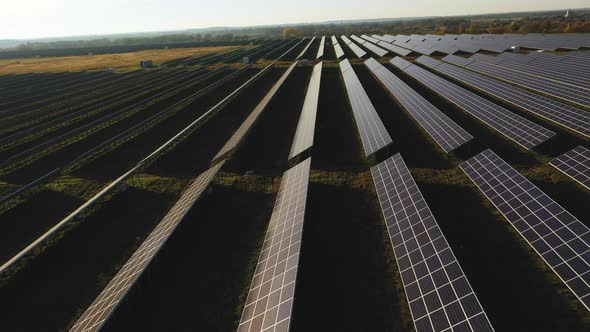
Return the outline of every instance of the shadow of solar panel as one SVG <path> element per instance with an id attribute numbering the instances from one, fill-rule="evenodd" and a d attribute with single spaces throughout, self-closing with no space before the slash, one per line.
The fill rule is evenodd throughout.
<path id="1" fill-rule="evenodd" d="M 590 229 L 582 223 L 499 157 L 492 151 L 488 149 L 465 162 L 460 165 L 461 168 L 496 208 L 566 285 L 589 311 L 590 308 Z"/>
<path id="2" fill-rule="evenodd" d="M 162 247 L 213 179 L 226 161 L 221 161 L 197 177 L 190 185 L 177 202 L 124 265 L 69 331 L 75 332 L 98 331 L 114 311 L 124 297 L 148 266 L 153 258 Z"/>
<path id="3" fill-rule="evenodd" d="M 527 150 L 533 148 L 551 138 L 555 133 L 516 114 L 444 79 L 403 59 L 397 57 L 390 62 L 401 69 L 424 85 L 473 116 Z"/>
<path id="4" fill-rule="evenodd" d="M 338 63 L 344 79 L 345 85 L 355 120 L 361 139 L 366 156 L 370 155 L 390 144 L 392 141 L 376 111 L 368 97 L 360 82 L 348 60 L 346 59 Z"/>
<path id="5" fill-rule="evenodd" d="M 291 65 L 273 86 L 256 107 L 244 121 L 228 141 L 217 154 L 214 158 L 214 161 L 236 148 L 243 138 L 248 132 L 275 94 L 285 81 L 294 69 L 298 63 L 297 61 Z"/>
<path id="6" fill-rule="evenodd" d="M 585 187 L 585 188 L 590 190 L 590 150 L 582 146 L 579 146 L 551 161 L 550 164 Z"/>
<path id="7" fill-rule="evenodd" d="M 306 46 L 297 57 L 296 60 L 300 59 L 307 51 L 313 42 L 316 38 L 315 35 Z"/>
<path id="8" fill-rule="evenodd" d="M 460 81 L 472 87 L 509 103 L 522 109 L 544 118 L 564 127 L 577 132 L 585 136 L 590 137 L 590 113 L 575 107 L 537 94 L 511 85 L 469 70 L 451 65 L 429 57 L 422 56 L 415 61 L 443 74 Z"/>
<path id="9" fill-rule="evenodd" d="M 470 141 L 473 137 L 429 102 L 374 59 L 371 58 L 365 61 L 365 65 L 369 68 L 374 75 L 399 102 L 442 149 L 447 153 Z"/>
<path id="10" fill-rule="evenodd" d="M 244 332 L 271 331 L 276 332 L 289 330 L 293 305 L 296 279 L 300 251 L 311 159 L 309 158 L 284 173 L 259 258 L 239 325 L 238 332 Z"/>
<path id="11" fill-rule="evenodd" d="M 292 146 L 289 155 L 289 160 L 313 146 L 317 109 L 320 89 L 322 66 L 322 62 L 320 62 L 314 66 L 314 67 L 304 102 Z"/>
<path id="12" fill-rule="evenodd" d="M 371 172 L 396 259 L 400 274 L 415 326 L 418 332 L 429 331 L 494 331 L 468 281 L 400 154 L 396 155 L 371 168 Z"/>

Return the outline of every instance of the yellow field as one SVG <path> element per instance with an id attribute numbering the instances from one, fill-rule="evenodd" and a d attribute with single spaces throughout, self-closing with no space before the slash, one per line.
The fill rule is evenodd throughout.
<path id="1" fill-rule="evenodd" d="M 52 57 L 38 58 L 8 59 L 0 59 L 0 75 L 7 74 L 39 73 L 44 72 L 60 72 L 73 71 L 94 70 L 112 68 L 119 71 L 132 69 L 138 67 L 139 61 L 144 60 L 153 60 L 155 65 L 168 60 L 189 56 L 199 56 L 218 52 L 229 51 L 241 47 L 253 47 L 251 46 L 218 46 L 216 47 L 184 48 L 172 49 L 148 50 L 128 53 L 114 54 L 108 54 L 88 56 Z"/>

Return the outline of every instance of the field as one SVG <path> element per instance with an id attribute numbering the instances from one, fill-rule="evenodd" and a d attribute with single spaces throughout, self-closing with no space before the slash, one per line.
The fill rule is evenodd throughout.
<path id="1" fill-rule="evenodd" d="M 50 73 L 73 72 L 88 70 L 102 70 L 112 68 L 118 71 L 126 71 L 138 68 L 141 60 L 153 60 L 154 64 L 156 65 L 169 60 L 185 56 L 189 56 L 196 57 L 214 53 L 227 52 L 243 47 L 241 46 L 215 46 L 213 47 L 203 47 L 170 49 L 150 50 L 135 52 L 116 54 L 108 54 L 62 57 L 26 58 L 18 59 L 0 59 L 0 75 L 12 74 L 35 73 Z M 252 46 L 244 46 L 249 49 Z"/>
<path id="2" fill-rule="evenodd" d="M 41 65 L 47 72 L 34 74 L 33 63 L 19 75 L 0 76 L 0 230 L 0 267 L 0 294 L 0 322 L 14 331 L 63 331 L 71 329 L 108 285 L 143 246 L 181 197 L 185 199 L 193 179 L 223 160 L 224 164 L 193 206 L 188 207 L 176 227 L 102 326 L 101 331 L 235 331 L 239 326 L 274 207 L 285 172 L 311 156 L 301 247 L 290 325 L 290 331 L 410 331 L 417 330 L 370 168 L 400 153 L 492 325 L 498 331 L 589 331 L 590 312 L 462 171 L 458 165 L 489 148 L 586 225 L 590 225 L 589 191 L 547 163 L 578 145 L 588 147 L 588 138 L 459 82 L 453 81 L 474 94 L 555 132 L 558 136 L 529 151 L 506 138 L 389 62 L 393 54 L 377 59 L 384 67 L 475 138 L 470 142 L 447 154 L 348 47 L 342 46 L 362 87 L 393 142 L 374 154 L 366 157 L 343 74 L 333 48 L 327 45 L 324 52 L 312 147 L 290 161 L 289 155 L 318 53 L 319 37 L 299 56 L 311 39 L 266 40 L 255 46 L 164 50 L 126 55 L 126 63 L 114 55 L 104 56 L 124 69 L 147 56 L 161 65 L 153 70 L 114 73 L 78 72 L 90 67 L 69 70 L 70 60 L 59 58 Z M 233 149 L 221 156 L 217 155 L 281 78 L 285 79 Z M 74 57 L 74 65 L 98 66 L 96 57 Z M 22 250 L 39 238 L 32 250 Z M 252 64 L 241 63 L 243 57 L 250 57 Z M 416 64 L 414 54 L 404 58 Z"/>

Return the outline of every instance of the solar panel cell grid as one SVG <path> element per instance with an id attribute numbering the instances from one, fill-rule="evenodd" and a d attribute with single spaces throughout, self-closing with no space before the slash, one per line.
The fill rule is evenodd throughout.
<path id="1" fill-rule="evenodd" d="M 526 149 L 530 149 L 544 142 L 556 134 L 555 133 L 499 106 L 432 73 L 398 57 L 390 61 L 399 68 L 403 67 L 404 71 L 432 90 L 439 94 L 465 111 L 516 143 Z"/>
<path id="2" fill-rule="evenodd" d="M 311 159 L 309 158 L 284 173 L 259 258 L 239 325 L 238 332 L 244 332 L 271 331 L 276 332 L 289 330 L 293 305 L 298 264 L 300 251 Z"/>
<path id="3" fill-rule="evenodd" d="M 368 97 L 359 80 L 347 59 L 339 63 L 344 80 L 348 96 L 366 156 L 370 155 L 390 144 L 392 141 L 376 111 Z"/>
<path id="4" fill-rule="evenodd" d="M 191 184 L 178 201 L 120 270 L 75 324 L 70 331 L 75 332 L 99 331 L 102 326 L 118 305 L 136 281 L 148 266 L 152 259 L 158 252 L 204 191 L 224 164 L 224 160 L 197 177 Z"/>
<path id="5" fill-rule="evenodd" d="M 461 168 L 497 209 L 567 286 L 588 310 L 590 310 L 590 229 L 582 223 L 505 162 L 492 151 L 488 149 L 460 165 Z"/>
<path id="6" fill-rule="evenodd" d="M 550 164 L 565 174 L 578 182 L 587 189 L 590 189 L 590 150 L 582 146 L 579 146 L 551 161 Z"/>
<path id="7" fill-rule="evenodd" d="M 572 106 L 505 83 L 472 71 L 442 62 L 438 60 L 423 56 L 417 59 L 417 62 L 462 82 L 475 88 L 527 111 L 542 117 L 586 136 L 590 137 L 590 113 Z M 448 56 L 445 60 L 449 58 L 454 59 L 454 56 Z"/>
<path id="8" fill-rule="evenodd" d="M 387 69 L 372 58 L 364 62 L 365 64 L 386 88 L 402 105 L 442 149 L 447 153 L 453 150 L 474 138 L 473 137 L 425 99 Z"/>
<path id="9" fill-rule="evenodd" d="M 400 154 L 397 154 L 371 169 L 373 179 L 392 245 L 415 326 L 418 332 L 429 331 L 494 331 L 468 281 Z"/>

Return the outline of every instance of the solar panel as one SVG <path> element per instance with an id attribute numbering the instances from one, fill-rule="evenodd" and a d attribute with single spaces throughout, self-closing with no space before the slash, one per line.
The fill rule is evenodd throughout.
<path id="1" fill-rule="evenodd" d="M 325 36 L 323 36 L 320 41 L 320 43 L 317 54 L 316 59 L 317 59 L 321 58 L 324 54 L 325 40 Z"/>
<path id="2" fill-rule="evenodd" d="M 401 56 L 406 56 L 410 54 L 411 52 L 410 50 L 394 45 L 384 41 L 381 41 L 377 44 L 381 47 Z"/>
<path id="3" fill-rule="evenodd" d="M 343 35 L 342 34 L 341 38 L 345 43 L 347 45 L 351 43 L 352 42 L 347 36 Z"/>
<path id="4" fill-rule="evenodd" d="M 334 44 L 334 48 L 336 57 L 338 59 L 344 56 L 344 52 L 342 48 L 339 44 Z"/>
<path id="5" fill-rule="evenodd" d="M 381 57 L 385 56 L 388 52 L 388 51 L 367 41 L 362 45 L 367 48 L 372 52 L 378 56 Z"/>
<path id="6" fill-rule="evenodd" d="M 217 154 L 214 158 L 214 161 L 236 148 L 266 107 L 275 94 L 285 81 L 294 69 L 298 63 L 296 60 L 277 81 L 269 91 L 236 131 Z"/>
<path id="7" fill-rule="evenodd" d="M 360 58 L 364 57 L 367 53 L 360 47 L 356 44 L 354 42 L 350 41 L 347 45 L 353 52 L 358 58 Z"/>
<path id="8" fill-rule="evenodd" d="M 497 209 L 567 286 L 589 311 L 590 308 L 590 229 L 582 223 L 510 166 L 492 151 L 488 149 L 465 162 L 460 165 L 461 168 Z"/>
<path id="9" fill-rule="evenodd" d="M 556 134 L 555 133 L 499 106 L 432 73 L 396 56 L 391 62 L 393 64 L 417 80 L 421 83 L 442 96 L 465 111 L 527 150 L 532 148 L 544 142 Z"/>
<path id="10" fill-rule="evenodd" d="M 103 325 L 150 263 L 153 258 L 162 247 L 222 167 L 225 161 L 222 161 L 201 174 L 194 180 L 176 203 L 125 264 L 74 325 L 70 331 L 74 332 L 99 331 Z"/>
<path id="11" fill-rule="evenodd" d="M 338 42 L 335 36 L 333 36 L 335 35 L 331 36 L 331 40 L 333 45 L 339 44 L 338 43 Z"/>
<path id="12" fill-rule="evenodd" d="M 447 153 L 453 150 L 474 138 L 473 137 L 424 98 L 374 59 L 370 58 L 364 63 L 387 89 L 400 103 L 441 148 Z"/>
<path id="13" fill-rule="evenodd" d="M 585 188 L 590 190 L 590 150 L 582 146 L 579 146 L 551 161 L 550 164 L 585 187 Z"/>
<path id="14" fill-rule="evenodd" d="M 307 51 L 313 42 L 316 38 L 315 36 L 314 36 L 302 51 L 298 56 L 296 59 L 296 60 L 301 58 Z"/>
<path id="15" fill-rule="evenodd" d="M 280 188 L 266 233 L 265 238 L 238 328 L 238 332 L 277 331 L 289 331 L 294 298 L 296 278 L 299 258 L 308 184 L 311 159 L 308 158 L 283 174 Z"/>
<path id="16" fill-rule="evenodd" d="M 505 101 L 522 109 L 544 118 L 586 136 L 590 137 L 590 113 L 569 105 L 537 94 L 471 71 L 451 65 L 429 57 L 421 56 L 416 61 L 434 70 L 464 83 L 474 88 Z"/>
<path id="17" fill-rule="evenodd" d="M 350 64 L 347 58 L 339 63 L 340 69 L 342 73 L 348 96 L 356 123 L 361 139 L 366 156 L 370 155 L 390 144 L 392 141 L 377 113 Z"/>
<path id="18" fill-rule="evenodd" d="M 476 60 L 464 67 L 517 85 L 526 88 L 530 89 L 586 107 L 590 107 L 590 90 L 565 84 L 558 82 L 534 75 L 527 74 L 481 61 Z"/>
<path id="19" fill-rule="evenodd" d="M 366 42 L 365 40 L 355 35 L 351 35 L 350 38 L 359 44 L 362 45 Z"/>
<path id="20" fill-rule="evenodd" d="M 361 34 L 361 38 L 362 38 L 372 43 L 377 44 L 380 40 L 376 38 L 363 34 L 362 36 Z"/>
<path id="21" fill-rule="evenodd" d="M 414 323 L 417 332 L 430 331 L 494 331 L 476 296 L 434 217 L 399 153 L 371 168 L 371 172 L 391 242 Z"/>
<path id="22" fill-rule="evenodd" d="M 322 65 L 322 61 L 314 66 L 309 85 L 307 90 L 305 99 L 293 142 L 290 151 L 289 159 L 291 159 L 309 148 L 313 145 L 317 107 L 319 99 Z"/>

